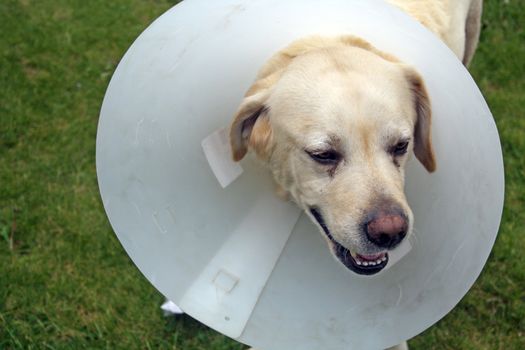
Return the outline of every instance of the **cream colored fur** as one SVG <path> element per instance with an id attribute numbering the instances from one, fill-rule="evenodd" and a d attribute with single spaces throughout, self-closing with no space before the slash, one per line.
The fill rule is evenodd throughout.
<path id="1" fill-rule="evenodd" d="M 250 147 L 269 167 L 277 184 L 300 206 L 307 211 L 312 206 L 321 207 L 332 235 L 340 244 L 358 253 L 371 253 L 360 230 L 364 213 L 377 206 L 379 201 L 389 200 L 401 205 L 412 223 L 412 215 L 403 191 L 404 167 L 408 155 L 394 157 L 387 151 L 401 140 L 413 139 L 410 145 L 420 145 L 419 154 L 431 172 L 435 167 L 429 134 L 430 125 L 429 102 L 420 77 L 413 69 L 378 51 L 362 40 L 353 37 L 323 38 L 313 37 L 296 42 L 273 58 L 262 70 L 258 80 L 250 90 L 237 115 L 232 127 L 232 139 L 236 159 L 240 159 Z M 334 148 L 342 155 L 341 163 L 334 167 L 317 164 L 307 153 L 317 153 Z M 258 116 L 248 133 L 246 124 L 254 115 Z M 413 131 L 418 122 L 422 131 L 415 135 Z M 422 113 L 418 113 L 415 105 L 420 105 Z M 326 239 L 331 248 L 336 248 Z"/>
<path id="2" fill-rule="evenodd" d="M 417 20 L 442 39 L 463 63 L 468 66 L 474 54 L 479 38 L 482 7 L 483 0 L 388 0 L 386 1 L 398 7 Z"/>
<path id="3" fill-rule="evenodd" d="M 321 208 L 326 225 L 334 239 L 352 253 L 373 254 L 381 251 L 368 242 L 362 231 L 363 221 L 367 214 L 386 201 L 397 204 L 408 217 L 410 235 L 413 222 L 413 216 L 404 193 L 404 165 L 412 151 L 425 168 L 431 173 L 436 167 L 431 137 L 431 104 L 421 77 L 414 69 L 400 62 L 392 55 L 378 50 L 362 39 L 350 36 L 331 37 L 311 37 L 298 40 L 272 57 L 261 69 L 253 84 L 247 92 L 232 123 L 230 135 L 234 159 L 241 160 L 250 149 L 270 170 L 281 194 L 290 197 L 307 212 L 313 207 Z M 471 61 L 478 39 L 482 0 L 389 0 L 424 25 L 442 39 L 465 65 Z M 315 156 L 331 153 L 341 156 L 337 163 L 327 165 L 315 160 Z M 407 154 L 397 154 L 392 151 L 405 140 L 409 141 Z M 335 244 L 323 234 L 330 249 L 335 250 Z M 396 349 L 406 349 L 406 343 L 402 343 Z"/>

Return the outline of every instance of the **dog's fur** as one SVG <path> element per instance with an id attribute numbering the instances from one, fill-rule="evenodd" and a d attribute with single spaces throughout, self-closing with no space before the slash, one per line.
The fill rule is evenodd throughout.
<path id="1" fill-rule="evenodd" d="M 360 38 L 345 35 L 337 37 L 309 37 L 296 41 L 272 57 L 261 69 L 255 81 L 246 94 L 232 123 L 230 135 L 234 160 L 239 161 L 250 149 L 270 168 L 281 195 L 290 197 L 308 213 L 321 230 L 333 254 L 348 267 L 354 269 L 337 253 L 344 249 L 359 256 L 375 256 L 395 246 L 405 235 L 386 247 L 371 241 L 369 231 L 378 225 L 383 232 L 402 231 L 408 236 L 412 232 L 413 216 L 404 194 L 404 166 L 411 150 L 429 173 L 437 169 L 431 138 L 431 104 L 421 76 L 411 67 L 404 64 L 388 53 L 382 52 Z M 471 61 L 479 36 L 482 0 L 389 0 L 440 37 L 466 66 Z"/>

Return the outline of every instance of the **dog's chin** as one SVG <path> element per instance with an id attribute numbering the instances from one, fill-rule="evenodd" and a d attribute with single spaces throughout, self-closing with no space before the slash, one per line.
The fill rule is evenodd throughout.
<path id="1" fill-rule="evenodd" d="M 347 268 L 356 273 L 362 275 L 373 275 L 379 272 L 384 268 L 385 268 L 388 262 L 388 253 L 384 252 L 376 254 L 364 255 L 353 253 L 333 239 L 334 238 L 328 235 L 330 248 L 333 254 L 337 259 L 340 262 Z"/>
<path id="2" fill-rule="evenodd" d="M 317 208 L 314 207 L 310 208 L 310 212 L 322 229 L 328 239 L 328 243 L 333 254 L 345 267 L 354 272 L 361 275 L 373 275 L 379 272 L 384 268 L 385 268 L 388 262 L 388 255 L 387 251 L 373 254 L 361 254 L 353 252 L 339 243 L 331 234 L 325 223 L 323 218 Z"/>

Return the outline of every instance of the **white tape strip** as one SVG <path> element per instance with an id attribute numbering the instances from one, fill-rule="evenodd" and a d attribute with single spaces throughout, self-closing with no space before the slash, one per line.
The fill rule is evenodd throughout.
<path id="1" fill-rule="evenodd" d="M 242 174 L 243 170 L 239 163 L 233 161 L 230 146 L 227 128 L 222 128 L 215 131 L 202 140 L 201 145 L 211 169 L 222 187 L 225 188 L 230 184 L 238 177 Z"/>
<path id="2" fill-rule="evenodd" d="M 180 307 L 186 312 L 205 324 L 213 325 L 213 328 L 230 337 L 237 338 L 241 335 L 249 319 L 263 289 L 275 266 L 302 211 L 292 203 L 282 201 L 270 192 L 263 192 L 256 204 L 243 219 L 230 236 L 218 250 L 216 254 L 187 290 L 180 302 Z M 273 223 L 269 227 L 268 222 Z"/>

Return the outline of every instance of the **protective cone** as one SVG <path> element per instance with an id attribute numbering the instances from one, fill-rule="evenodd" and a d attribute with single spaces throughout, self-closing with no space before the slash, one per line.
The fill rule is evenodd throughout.
<path id="1" fill-rule="evenodd" d="M 488 107 L 469 73 L 443 43 L 404 13 L 380 1 L 334 0 L 223 0 L 219 1 L 185 0 L 155 21 L 135 42 L 119 64 L 104 99 L 97 135 L 97 171 L 104 207 L 119 240 L 142 273 L 162 293 L 195 318 L 223 333 L 260 349 L 377 349 L 392 346 L 421 332 L 448 313 L 468 291 L 482 269 L 495 240 L 503 206 L 504 181 L 502 156 L 497 130 Z M 413 66 L 422 74 L 433 105 L 433 140 L 439 170 L 429 175 L 416 160 L 407 164 L 406 193 L 414 214 L 416 237 L 409 253 L 379 276 L 363 277 L 348 271 L 333 259 L 316 226 L 293 204 L 276 199 L 270 175 L 248 159 L 240 167 L 231 164 L 221 129 L 228 125 L 258 69 L 274 53 L 296 39 L 311 35 L 340 35 L 357 35 Z"/>

